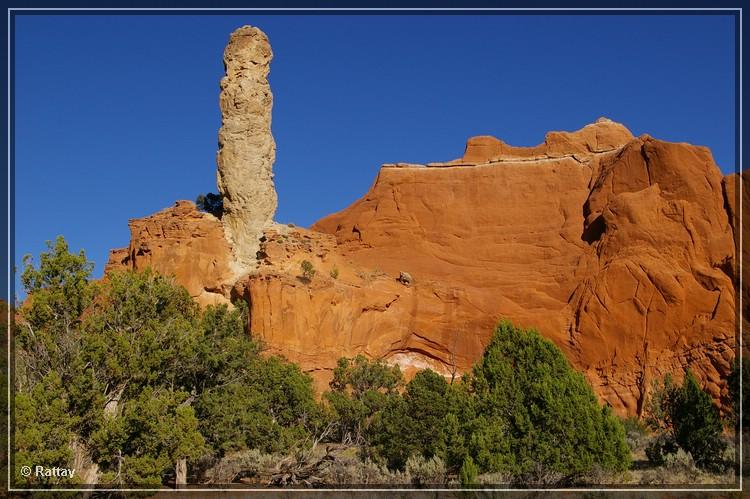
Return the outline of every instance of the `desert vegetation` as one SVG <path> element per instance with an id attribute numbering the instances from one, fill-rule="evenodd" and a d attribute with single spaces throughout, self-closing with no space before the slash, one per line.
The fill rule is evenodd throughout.
<path id="1" fill-rule="evenodd" d="M 689 371 L 680 387 L 669 376 L 655 384 L 643 419 L 621 420 L 598 402 L 591 388 L 553 343 L 533 330 L 520 328 L 506 321 L 499 323 L 481 358 L 464 376 L 449 379 L 431 370 L 421 370 L 407 383 L 399 367 L 362 356 L 340 359 L 327 392 L 316 398 L 310 377 L 285 359 L 265 354 L 262 342 L 246 331 L 246 305 L 197 307 L 183 287 L 152 271 L 110 273 L 103 281 L 91 281 L 92 266 L 83 252 L 71 253 L 65 240 L 59 237 L 37 261 L 26 258 L 21 279 L 29 298 L 19 307 L 13 337 L 15 344 L 15 417 L 13 474 L 16 486 L 91 484 L 120 487 L 247 484 L 258 486 L 481 486 L 486 485 L 559 486 L 637 483 L 732 483 L 735 419 L 722 421 L 711 400 Z M 76 467 L 73 477 L 27 477 L 19 472 L 22 466 Z M 740 371 L 738 366 L 729 379 L 735 401 L 739 400 Z"/>
<path id="2" fill-rule="evenodd" d="M 200 210 L 211 214 L 221 219 L 223 212 L 223 197 L 219 194 L 209 192 L 209 193 L 198 195 L 195 201 L 196 207 Z"/>

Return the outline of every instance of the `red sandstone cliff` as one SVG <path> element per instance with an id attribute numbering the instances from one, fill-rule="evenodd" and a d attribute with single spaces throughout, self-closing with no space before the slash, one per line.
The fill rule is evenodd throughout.
<path id="1" fill-rule="evenodd" d="M 429 366 L 447 375 L 465 370 L 479 357 L 500 317 L 521 325 L 535 327 L 561 347 L 576 368 L 582 370 L 600 397 L 622 413 L 638 413 L 651 377 L 691 367 L 718 401 L 727 396 L 725 378 L 734 356 L 735 306 L 734 177 L 723 178 L 706 148 L 659 141 L 646 136 L 635 139 L 625 127 L 604 119 L 573 133 L 551 132 L 543 144 L 531 148 L 513 147 L 491 137 L 470 138 L 463 159 L 422 165 L 384 165 L 369 192 L 347 209 L 320 220 L 309 230 L 278 225 L 266 230 L 258 255 L 260 267 L 236 281 L 229 271 L 230 252 L 219 220 L 184 202 L 145 219 L 131 221 L 132 240 L 128 250 L 114 250 L 110 268 L 152 266 L 163 273 L 172 274 L 203 304 L 227 299 L 233 293 L 246 299 L 250 307 L 250 329 L 265 340 L 271 352 L 283 354 L 313 374 L 320 388 L 324 388 L 338 357 L 360 353 L 398 363 L 408 371 Z M 310 283 L 299 277 L 301 260 L 310 260 L 318 271 Z M 409 286 L 396 280 L 402 270 L 414 278 Z"/>

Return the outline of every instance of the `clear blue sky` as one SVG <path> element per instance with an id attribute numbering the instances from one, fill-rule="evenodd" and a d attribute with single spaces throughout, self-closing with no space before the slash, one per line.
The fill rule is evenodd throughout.
<path id="1" fill-rule="evenodd" d="M 64 234 L 74 250 L 85 249 L 100 276 L 109 249 L 129 244 L 128 218 L 142 217 L 203 192 L 215 191 L 215 156 L 220 116 L 218 105 L 219 81 L 223 73 L 222 52 L 231 31 L 244 24 L 256 25 L 268 34 L 275 54 L 270 77 L 274 97 L 273 130 L 277 142 L 276 185 L 280 197 L 276 220 L 306 226 L 327 214 L 342 209 L 365 193 L 382 163 L 443 161 L 459 157 L 469 135 L 495 135 L 514 145 L 540 144 L 547 130 L 575 130 L 603 115 L 627 125 L 634 134 L 707 145 L 725 173 L 735 169 L 735 29 L 731 16 L 584 16 L 310 15 L 243 15 L 239 16 L 181 15 L 118 16 L 17 16 L 15 25 L 16 263 L 26 252 L 37 256 L 47 241 Z"/>

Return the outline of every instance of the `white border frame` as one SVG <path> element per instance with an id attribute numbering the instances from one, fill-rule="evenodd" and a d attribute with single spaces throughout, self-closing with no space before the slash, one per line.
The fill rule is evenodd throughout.
<path id="1" fill-rule="evenodd" d="M 109 12 L 124 11 L 189 11 L 314 12 L 318 11 L 331 12 L 337 11 L 356 12 L 403 12 L 407 11 L 446 12 L 454 11 L 463 12 L 527 11 L 538 12 L 561 11 L 585 11 L 608 12 L 637 11 L 653 12 L 674 11 L 722 11 L 739 13 L 739 69 L 739 157 L 735 166 L 738 174 L 742 172 L 742 133 L 743 129 L 742 100 L 742 7 L 698 8 L 549 8 L 478 8 L 474 7 L 422 8 L 409 7 L 403 8 L 329 7 L 277 8 L 269 7 L 247 8 L 78 8 L 7 8 L 8 21 L 7 78 L 8 89 L 7 106 L 8 208 L 8 285 L 7 382 L 8 412 L 7 416 L 8 432 L 7 439 L 8 477 L 8 492 L 169 492 L 181 493 L 204 492 L 254 492 L 258 493 L 301 492 L 311 493 L 326 492 L 459 492 L 463 491 L 470 492 L 741 492 L 743 483 L 742 400 L 742 354 L 743 348 L 742 311 L 742 180 L 738 177 L 738 189 L 735 194 L 739 199 L 739 244 L 737 250 L 740 286 L 738 294 L 737 317 L 739 332 L 738 352 L 740 360 L 739 488 L 558 488 L 438 488 L 434 489 L 394 488 L 323 488 L 319 489 L 301 488 L 188 488 L 176 489 L 154 488 L 60 488 L 11 488 L 11 471 L 10 467 L 11 447 L 11 364 L 10 353 L 11 345 L 10 322 L 13 296 L 11 296 L 12 265 L 10 261 L 11 237 L 11 181 L 11 100 L 10 79 L 11 13 L 27 11 L 101 11 Z"/>

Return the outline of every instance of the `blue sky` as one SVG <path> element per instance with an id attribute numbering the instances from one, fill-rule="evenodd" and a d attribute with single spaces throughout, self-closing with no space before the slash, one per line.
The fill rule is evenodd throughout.
<path id="1" fill-rule="evenodd" d="M 20 15 L 15 18 L 15 87 L 16 263 L 27 253 L 38 255 L 45 243 L 62 233 L 75 250 L 84 248 L 100 276 L 110 248 L 129 244 L 128 219 L 147 215 L 203 192 L 215 191 L 215 153 L 219 126 L 218 83 L 223 73 L 222 52 L 231 31 L 244 24 L 256 25 L 268 34 L 275 54 L 270 77 L 274 97 L 273 130 L 277 144 L 276 185 L 280 200 L 276 220 L 306 226 L 360 198 L 371 185 L 382 163 L 442 161 L 460 157 L 468 136 L 492 134 L 514 145 L 536 145 L 548 130 L 575 130 L 603 115 L 627 125 L 633 133 L 709 146 L 725 174 L 735 170 L 735 28 L 731 16 L 407 15 L 248 15 L 205 15 Z"/>

